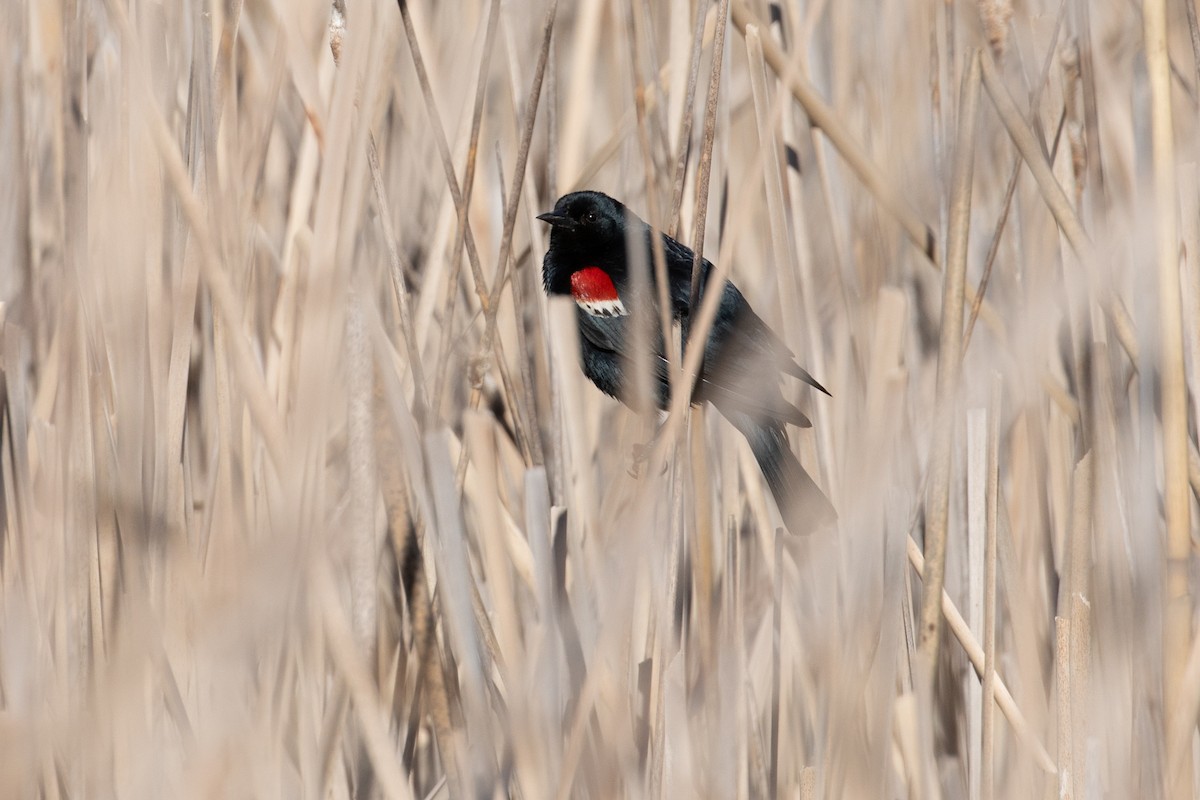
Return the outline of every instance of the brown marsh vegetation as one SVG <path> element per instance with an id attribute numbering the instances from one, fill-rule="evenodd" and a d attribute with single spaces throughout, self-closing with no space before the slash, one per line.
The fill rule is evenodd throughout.
<path id="1" fill-rule="evenodd" d="M 0 19 L 0 368 L 0 794 L 6 797 L 1099 797 L 1195 797 L 1200 639 L 1193 634 L 1200 360 L 1200 41 L 1194 1 L 719 0 L 484 0 L 333 3 L 322 0 L 12 2 Z M 715 413 L 677 408 L 648 466 L 631 476 L 630 453 L 654 425 L 595 391 L 577 370 L 570 302 L 547 302 L 539 283 L 546 231 L 534 217 L 570 188 L 601 188 L 704 252 L 736 282 L 834 398 L 786 389 L 816 423 L 791 442 L 841 512 L 836 536 L 787 537 L 745 443 Z"/>

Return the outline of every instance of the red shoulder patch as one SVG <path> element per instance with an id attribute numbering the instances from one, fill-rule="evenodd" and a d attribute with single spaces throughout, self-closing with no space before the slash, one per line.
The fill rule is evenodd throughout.
<path id="1" fill-rule="evenodd" d="M 575 272 L 571 275 L 572 294 L 577 304 L 589 315 L 604 317 L 625 316 L 627 311 L 620 298 L 614 283 L 608 273 L 599 267 L 589 266 Z"/>
<path id="2" fill-rule="evenodd" d="M 572 294 L 576 300 L 585 302 L 608 301 L 618 299 L 618 294 L 614 283 L 609 275 L 599 267 L 591 266 L 574 272 L 571 277 Z"/>

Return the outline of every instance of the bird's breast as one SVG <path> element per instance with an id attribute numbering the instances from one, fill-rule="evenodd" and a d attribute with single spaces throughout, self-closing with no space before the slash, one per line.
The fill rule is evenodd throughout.
<path id="1" fill-rule="evenodd" d="M 615 285 L 609 274 L 599 267 L 589 266 L 574 272 L 571 276 L 571 285 L 572 295 L 578 305 L 589 315 L 604 317 L 625 316 L 629 313 L 621 300 Z"/>

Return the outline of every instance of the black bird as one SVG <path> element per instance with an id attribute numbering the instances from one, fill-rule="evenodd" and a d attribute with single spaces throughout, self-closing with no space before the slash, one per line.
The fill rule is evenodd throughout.
<path id="1" fill-rule="evenodd" d="M 745 436 L 792 534 L 808 533 L 837 518 L 835 510 L 790 450 L 785 426 L 811 427 L 810 419 L 783 397 L 778 384 L 782 373 L 793 376 L 829 395 L 828 391 L 796 363 L 790 350 L 754 311 L 733 282 L 726 282 L 705 347 L 700 372 L 692 395 L 692 403 L 710 402 Z M 571 295 L 576 301 L 584 373 L 601 390 L 623 402 L 630 365 L 632 290 L 627 248 L 645 247 L 645 264 L 652 265 L 652 229 L 618 201 L 600 192 L 582 191 L 561 196 L 553 210 L 538 217 L 552 226 L 549 249 L 543 261 L 543 285 L 549 295 Z M 662 233 L 672 318 L 680 323 L 686 343 L 694 251 Z M 667 409 L 670 399 L 669 375 L 660 330 L 651 339 L 655 399 L 659 408 Z M 706 259 L 701 268 L 702 287 L 715 269 Z M 650 268 L 651 302 L 655 308 L 654 273 Z"/>

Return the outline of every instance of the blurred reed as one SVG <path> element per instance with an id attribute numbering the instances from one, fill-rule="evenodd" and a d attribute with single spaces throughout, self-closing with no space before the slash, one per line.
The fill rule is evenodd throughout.
<path id="1" fill-rule="evenodd" d="M 1194 592 L 1200 378 L 1200 35 L 1194 3 L 970 3 L 581 0 L 158 3 L 18 2 L 0 20 L 7 69 L 0 70 L 0 503 L 0 795 L 7 797 L 1076 797 L 1196 797 L 1200 667 Z M 656 425 L 597 393 L 578 370 L 571 301 L 545 299 L 539 270 L 547 233 L 534 216 L 572 188 L 600 188 L 707 254 L 834 396 L 785 389 L 816 423 L 792 444 L 841 512 L 836 536 L 787 536 L 745 444 L 719 416 L 676 403 L 646 467 L 630 471 L 630 453 Z M 673 385 L 689 386 L 695 366 L 674 343 Z"/>

